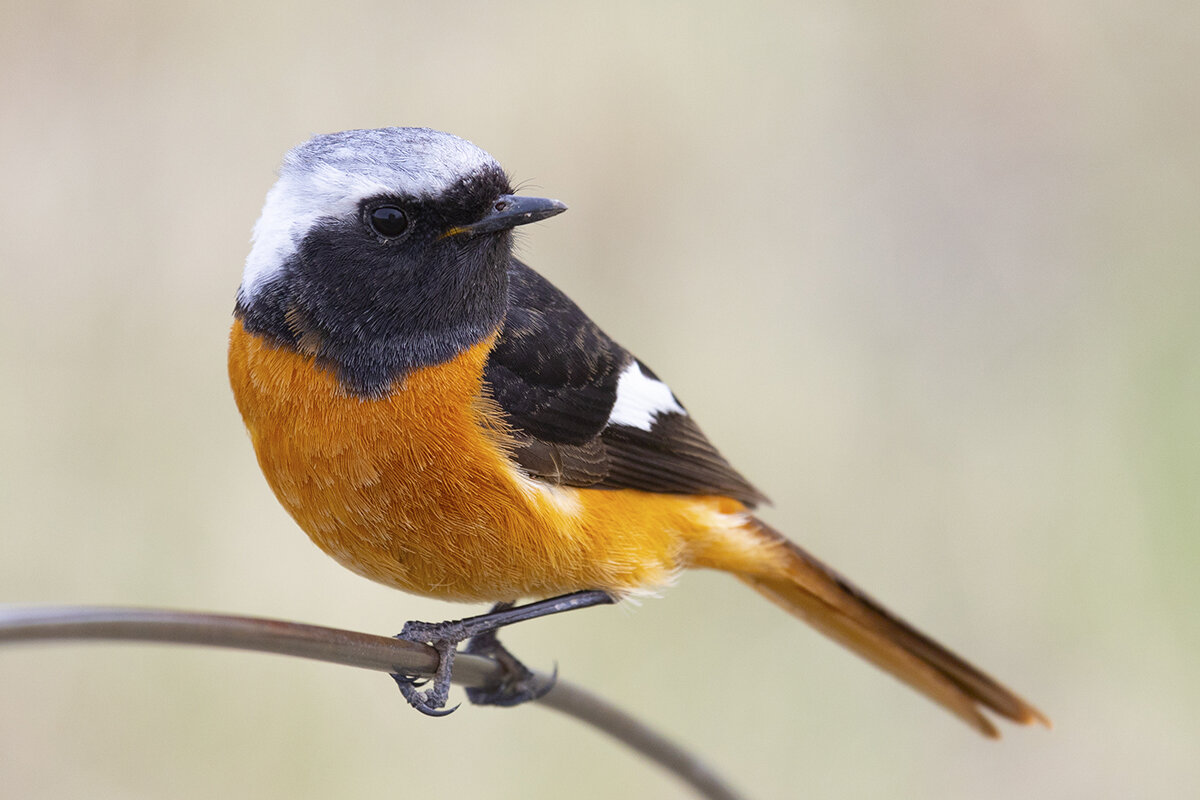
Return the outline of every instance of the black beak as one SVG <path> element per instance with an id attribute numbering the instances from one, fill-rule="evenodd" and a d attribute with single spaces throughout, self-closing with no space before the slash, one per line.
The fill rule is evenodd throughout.
<path id="1" fill-rule="evenodd" d="M 529 197 L 506 194 L 499 196 L 487 214 L 476 222 L 450 229 L 446 235 L 456 235 L 461 234 L 474 235 L 499 231 L 545 219 L 567 210 L 567 206 L 558 200 L 534 197 Z"/>

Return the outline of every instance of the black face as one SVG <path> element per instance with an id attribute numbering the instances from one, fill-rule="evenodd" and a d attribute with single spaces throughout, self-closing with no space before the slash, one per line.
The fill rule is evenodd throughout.
<path id="1" fill-rule="evenodd" d="M 458 184 L 453 192 L 433 200 L 382 194 L 361 201 L 353 217 L 319 219 L 277 278 L 261 289 L 246 307 L 240 300 L 236 313 L 250 331 L 317 355 L 317 362 L 334 372 L 348 391 L 361 396 L 380 396 L 397 379 L 413 369 L 444 362 L 491 334 L 503 321 L 507 300 L 506 269 L 511 256 L 511 231 L 505 230 L 476 235 L 453 232 L 457 228 L 475 223 L 491 211 L 499 197 L 510 191 L 506 178 L 496 171 Z"/>

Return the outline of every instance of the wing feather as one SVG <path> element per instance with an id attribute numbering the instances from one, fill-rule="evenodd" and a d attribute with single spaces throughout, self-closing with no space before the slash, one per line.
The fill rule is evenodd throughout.
<path id="1" fill-rule="evenodd" d="M 485 369 L 485 382 L 515 434 L 514 460 L 531 476 L 558 485 L 729 496 L 753 507 L 767 499 L 720 455 L 667 387 L 648 369 L 595 325 L 569 298 L 536 272 L 514 259 L 509 268 L 509 306 L 505 322 Z M 622 382 L 627 371 L 638 376 L 635 382 Z M 647 392 L 645 396 L 631 397 L 633 391 Z"/>

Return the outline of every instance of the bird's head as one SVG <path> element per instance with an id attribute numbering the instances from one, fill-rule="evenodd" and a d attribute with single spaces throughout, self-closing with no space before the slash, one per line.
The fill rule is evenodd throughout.
<path id="1" fill-rule="evenodd" d="M 443 362 L 492 334 L 504 318 L 513 227 L 561 213 L 566 207 L 558 201 L 513 195 L 507 175 L 489 153 L 453 135 L 422 128 L 390 128 L 319 135 L 289 152 L 257 222 L 237 301 L 236 315 L 250 331 L 316 356 L 319 363 L 333 371 L 349 392 L 374 397 L 412 369 Z"/>

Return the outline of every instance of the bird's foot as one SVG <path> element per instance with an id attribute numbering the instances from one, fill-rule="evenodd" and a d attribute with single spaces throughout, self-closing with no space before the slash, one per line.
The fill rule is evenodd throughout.
<path id="1" fill-rule="evenodd" d="M 464 648 L 464 652 L 491 658 L 501 665 L 503 672 L 498 682 L 488 687 L 466 688 L 466 694 L 471 703 L 479 705 L 493 705 L 509 707 L 540 698 L 552 689 L 556 681 L 557 666 L 549 680 L 540 680 L 499 642 L 495 628 L 472 637 Z"/>
<path id="2" fill-rule="evenodd" d="M 431 680 L 399 673 L 392 674 L 403 696 L 412 707 L 428 716 L 446 716 L 459 707 L 444 708 L 448 698 L 456 649 L 459 643 L 471 635 L 464 630 L 463 620 L 455 620 L 441 623 L 407 622 L 402 630 L 395 638 L 431 646 L 437 651 L 439 658 L 438 667 L 432 678 L 432 685 L 426 690 L 420 690 Z"/>
<path id="3" fill-rule="evenodd" d="M 460 642 L 468 642 L 463 652 L 494 658 L 501 666 L 503 671 L 499 681 L 494 686 L 467 689 L 468 698 L 472 703 L 511 706 L 539 698 L 553 687 L 555 680 L 541 681 L 500 644 L 496 636 L 497 628 L 513 623 L 574 609 L 615 602 L 613 597 L 600 590 L 589 590 L 515 607 L 510 603 L 499 603 L 488 614 L 440 623 L 408 622 L 396 638 L 428 645 L 438 652 L 440 661 L 428 689 L 421 689 L 430 682 L 416 676 L 397 673 L 392 675 L 405 699 L 417 710 L 431 716 L 446 716 L 459 706 L 446 709 L 456 649 Z"/>

